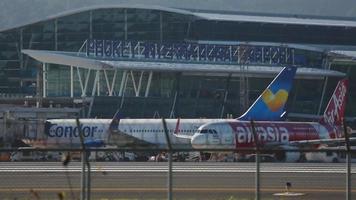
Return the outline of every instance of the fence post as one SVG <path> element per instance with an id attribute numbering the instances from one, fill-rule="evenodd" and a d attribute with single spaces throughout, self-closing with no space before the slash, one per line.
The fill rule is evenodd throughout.
<path id="1" fill-rule="evenodd" d="M 163 118 L 162 117 L 162 122 L 164 130 L 164 131 L 166 138 L 168 150 L 168 175 L 167 179 L 168 193 L 168 200 L 172 200 L 173 199 L 172 190 L 172 147 L 170 139 L 168 133 L 168 131 L 165 119 Z"/>
<path id="2" fill-rule="evenodd" d="M 255 185 L 255 198 L 256 200 L 260 200 L 260 164 L 259 145 L 260 145 L 257 134 L 255 130 L 255 125 L 253 120 L 251 120 L 251 127 L 255 143 L 256 150 L 255 159 L 256 168 Z"/>
<path id="3" fill-rule="evenodd" d="M 84 150 L 82 150 L 81 155 L 81 162 L 82 166 L 81 173 L 81 193 L 80 198 L 81 200 L 85 200 L 85 194 L 86 196 L 85 190 L 86 192 L 85 187 L 86 183 L 85 170 L 85 160 L 86 154 Z"/>
<path id="4" fill-rule="evenodd" d="M 344 119 L 342 123 L 344 134 L 345 139 L 346 153 L 346 173 L 346 198 L 347 200 L 351 200 L 351 155 L 349 139 L 349 135 L 347 129 L 347 127 Z"/>
<path id="5" fill-rule="evenodd" d="M 88 200 L 92 199 L 90 198 L 91 196 L 90 197 L 91 189 L 91 169 L 90 165 L 89 158 L 91 152 L 89 151 L 85 151 L 85 161 L 87 168 L 86 186 L 86 196 L 87 200 Z"/>
<path id="6" fill-rule="evenodd" d="M 171 150 L 169 150 L 168 155 L 168 160 L 169 164 L 168 168 L 169 166 L 168 173 L 168 181 L 167 179 L 168 183 L 167 183 L 168 185 L 168 200 L 172 200 L 173 198 L 172 191 L 173 193 L 172 188 L 172 154 Z"/>
<path id="7" fill-rule="evenodd" d="M 76 118 L 76 124 L 78 129 L 80 141 L 81 143 L 81 149 L 82 147 L 81 156 L 82 167 L 81 174 L 81 192 L 80 199 L 82 200 L 86 200 L 84 199 L 90 200 L 90 188 L 89 190 L 90 184 L 90 165 L 88 161 L 87 162 L 88 155 L 85 147 L 84 140 L 83 131 L 81 128 L 79 118 Z M 88 176 L 86 180 L 86 175 L 85 170 L 87 164 L 88 168 Z M 86 189 L 87 186 L 87 191 Z M 87 193 L 87 197 L 86 195 Z"/>

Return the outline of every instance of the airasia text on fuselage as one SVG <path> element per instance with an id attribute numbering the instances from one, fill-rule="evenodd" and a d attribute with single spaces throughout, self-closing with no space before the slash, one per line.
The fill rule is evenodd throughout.
<path id="1" fill-rule="evenodd" d="M 270 125 L 272 126 L 255 126 L 256 133 L 259 141 L 263 143 L 270 142 L 288 143 L 289 141 L 289 133 L 287 128 L 280 126 L 276 126 Z M 254 138 L 253 134 L 252 129 L 249 125 L 245 124 L 240 124 L 235 127 L 236 142 L 240 144 L 245 144 L 254 143 Z"/>

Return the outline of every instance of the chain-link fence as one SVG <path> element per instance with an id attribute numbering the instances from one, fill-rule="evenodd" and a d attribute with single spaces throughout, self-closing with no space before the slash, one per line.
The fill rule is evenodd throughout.
<path id="1" fill-rule="evenodd" d="M 278 199 L 284 196 L 292 196 L 296 199 L 351 199 L 351 193 L 356 193 L 350 186 L 356 184 L 351 178 L 352 173 L 356 173 L 356 168 L 351 168 L 351 163 L 354 159 L 348 159 L 343 155 L 355 154 L 353 150 L 347 151 L 346 149 L 282 150 L 245 149 L 236 153 L 226 149 L 208 149 L 203 152 L 184 149 L 169 150 L 169 149 L 101 149 L 87 149 L 84 157 L 81 149 L 68 150 L 68 149 L 49 150 L 39 149 L 21 148 L 17 149 L 0 150 L 2 155 L 9 154 L 9 161 L 1 162 L 0 173 L 0 199 Z M 304 154 L 307 159 L 296 162 L 280 162 L 273 156 L 279 153 L 296 154 Z"/>
<path id="2" fill-rule="evenodd" d="M 330 142 L 330 139 L 291 139 L 294 135 L 290 135 L 287 143 L 275 143 L 267 141 L 260 129 L 256 128 L 254 122 L 250 122 L 251 142 L 255 145 L 249 146 L 243 146 L 241 140 L 248 140 L 248 137 L 235 136 L 234 148 L 225 148 L 226 140 L 216 140 L 216 133 L 209 129 L 202 139 L 192 141 L 191 146 L 179 143 L 175 143 L 165 124 L 165 120 L 162 120 L 165 140 L 163 147 L 158 145 L 154 146 L 125 145 L 125 141 L 121 141 L 120 146 L 112 147 L 88 148 L 81 137 L 82 148 L 65 148 L 59 149 L 22 147 L 15 149 L 0 149 L 2 161 L 0 167 L 0 199 L 171 199 L 276 199 L 283 198 L 306 199 L 351 199 L 351 194 L 356 192 L 351 186 L 356 184 L 351 178 L 356 169 L 351 166 L 352 161 L 356 161 L 356 150 L 352 148 L 346 128 L 340 129 L 343 133 L 332 141 L 339 144 L 335 146 L 321 146 L 322 142 Z M 194 144 L 211 144 L 211 140 L 215 145 L 198 148 L 194 148 Z M 278 140 L 283 141 L 282 134 Z M 298 145 L 292 143 L 298 140 Z"/>

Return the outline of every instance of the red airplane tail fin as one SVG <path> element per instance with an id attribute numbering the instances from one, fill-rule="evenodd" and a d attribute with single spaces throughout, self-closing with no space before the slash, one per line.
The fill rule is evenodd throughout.
<path id="1" fill-rule="evenodd" d="M 322 123 L 332 125 L 341 125 L 344 116 L 346 103 L 346 94 L 348 89 L 349 81 L 346 79 L 344 79 L 339 81 L 330 100 L 329 101 L 327 106 L 324 112 L 324 114 L 320 121 Z"/>

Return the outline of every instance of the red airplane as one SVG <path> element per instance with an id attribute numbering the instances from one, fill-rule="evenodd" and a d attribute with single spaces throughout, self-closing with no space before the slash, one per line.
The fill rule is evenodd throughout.
<path id="1" fill-rule="evenodd" d="M 323 116 L 318 122 L 286 122 L 264 121 L 255 121 L 254 126 L 258 142 L 262 148 L 275 149 L 297 149 L 304 145 L 318 145 L 323 144 L 336 143 L 344 141 L 344 131 L 342 125 L 345 109 L 346 99 L 346 95 L 348 88 L 348 80 L 344 79 L 339 82 L 327 106 Z M 201 126 L 191 139 L 192 146 L 197 149 L 202 149 L 206 148 L 210 149 L 219 148 L 238 149 L 255 147 L 254 137 L 250 121 L 240 121 L 233 119 L 220 122 L 209 123 Z M 294 161 L 299 159 L 300 152 L 287 152 L 279 155 L 279 159 L 283 160 Z"/>

